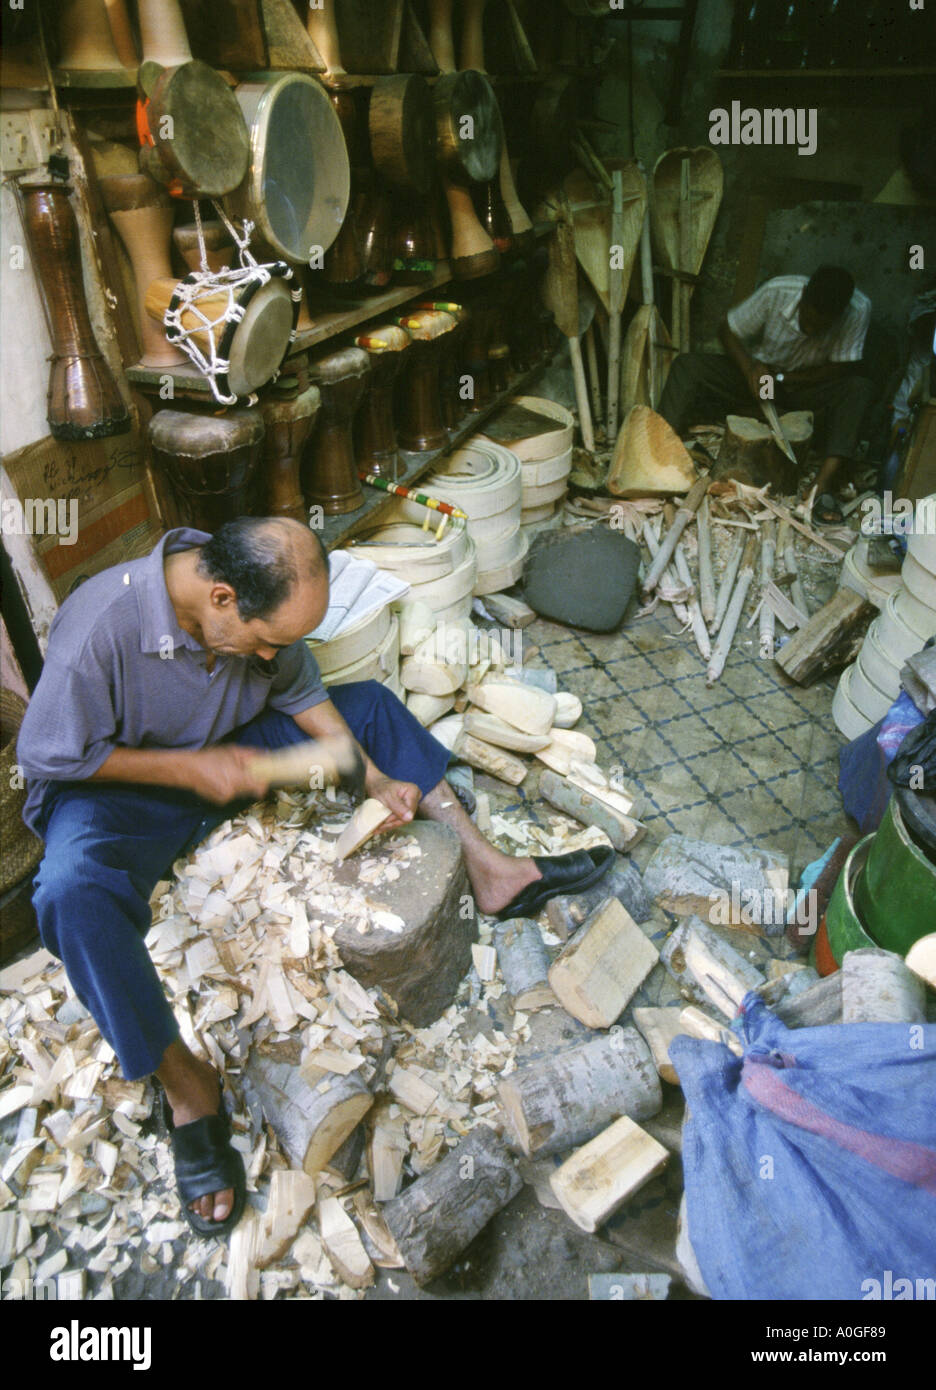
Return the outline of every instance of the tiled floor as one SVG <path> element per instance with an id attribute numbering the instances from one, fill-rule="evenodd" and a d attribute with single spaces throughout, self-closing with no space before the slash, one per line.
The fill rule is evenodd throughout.
<path id="1" fill-rule="evenodd" d="M 839 735 L 830 716 L 834 677 L 805 690 L 791 683 L 773 662 L 758 659 L 756 628 L 740 628 L 721 680 L 706 688 L 704 664 L 689 634 L 681 634 L 668 606 L 644 618 L 626 621 L 617 633 L 592 634 L 539 620 L 524 631 L 524 640 L 540 646 L 542 657 L 559 674 L 560 686 L 580 696 L 585 709 L 578 727 L 595 738 L 601 767 L 622 766 L 624 779 L 643 793 L 648 834 L 633 854 L 641 868 L 665 834 L 678 832 L 733 845 L 754 841 L 789 855 L 792 879 L 849 826 L 837 791 Z"/>

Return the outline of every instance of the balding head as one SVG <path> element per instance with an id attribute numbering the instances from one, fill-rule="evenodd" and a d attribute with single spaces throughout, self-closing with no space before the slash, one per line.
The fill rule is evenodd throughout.
<path id="1" fill-rule="evenodd" d="M 299 589 L 311 584 L 318 588 L 327 580 L 328 569 L 327 554 L 319 536 L 300 522 L 286 518 L 264 518 L 244 517 L 224 524 L 200 550 L 198 572 L 205 580 L 230 586 L 235 595 L 238 614 L 242 620 L 268 619 Z"/>

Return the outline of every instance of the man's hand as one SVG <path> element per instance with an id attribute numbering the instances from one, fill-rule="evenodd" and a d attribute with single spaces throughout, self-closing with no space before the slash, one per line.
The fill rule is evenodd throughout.
<path id="1" fill-rule="evenodd" d="M 752 395 L 758 403 L 761 399 L 761 378 L 765 375 L 769 376 L 773 374 L 770 367 L 758 359 L 752 358 L 745 374 L 747 383 Z"/>
<path id="2" fill-rule="evenodd" d="M 218 805 L 223 805 L 237 798 L 248 797 L 257 799 L 264 796 L 268 789 L 268 781 L 251 771 L 259 755 L 256 749 L 232 745 L 221 745 L 188 754 L 187 783 L 189 788 L 204 799 Z"/>
<path id="3" fill-rule="evenodd" d="M 392 829 L 408 823 L 413 819 L 422 797 L 421 789 L 415 784 L 391 779 L 382 774 L 378 775 L 368 780 L 366 787 L 367 795 L 381 801 L 393 814 L 380 829 Z"/>

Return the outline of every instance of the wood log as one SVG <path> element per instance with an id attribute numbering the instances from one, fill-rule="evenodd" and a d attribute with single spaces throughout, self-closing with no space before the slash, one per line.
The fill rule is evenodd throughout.
<path id="1" fill-rule="evenodd" d="M 434 632 L 437 622 L 434 611 L 424 600 L 409 600 L 402 603 L 399 608 L 400 636 L 400 654 L 405 657 L 413 655 L 419 645 Z"/>
<path id="2" fill-rule="evenodd" d="M 791 577 L 790 597 L 797 612 L 803 614 L 803 622 L 796 625 L 801 626 L 808 620 L 810 613 L 804 590 L 798 572 L 795 548 L 789 536 L 790 528 L 790 517 L 781 517 L 778 526 L 777 553 L 782 557 L 785 570 Z"/>
<path id="3" fill-rule="evenodd" d="M 424 1285 L 448 1269 L 485 1226 L 523 1187 L 515 1161 L 500 1138 L 490 1129 L 479 1125 L 443 1159 L 399 1195 L 383 1205 L 382 1214 L 407 1268 L 418 1284 Z"/>
<path id="4" fill-rule="evenodd" d="M 587 920 L 565 947 L 550 969 L 549 982 L 556 996 L 567 1011 L 591 1028 L 607 1028 L 617 1019 L 642 982 L 659 959 L 659 953 L 616 898 L 609 898 Z"/>
<path id="5" fill-rule="evenodd" d="M 548 983 L 550 959 L 539 929 L 535 923 L 527 919 L 519 918 L 497 925 L 494 935 L 497 958 L 513 1009 L 531 1012 L 558 1002 Z"/>
<path id="6" fill-rule="evenodd" d="M 624 1026 L 588 1042 L 522 1067 L 500 1082 L 497 1090 L 507 1119 L 511 1140 L 527 1158 L 560 1153 L 585 1143 L 623 1114 L 638 1122 L 656 1114 L 663 1104 L 660 1083 L 649 1049 L 635 1029 Z"/>
<path id="7" fill-rule="evenodd" d="M 764 592 L 764 603 L 789 631 L 804 626 L 809 620 L 808 610 L 802 610 L 793 602 L 785 596 L 775 583 L 769 582 L 766 586 Z"/>
<path id="8" fill-rule="evenodd" d="M 726 613 L 734 588 L 744 549 L 744 537 L 737 536 L 733 544 L 718 589 L 715 616 L 710 628 L 710 632 L 713 636 L 717 634 Z"/>
<path id="9" fill-rule="evenodd" d="M 251 760 L 251 772 L 271 787 L 308 785 L 319 789 L 326 784 L 339 782 L 343 776 L 355 775 L 361 761 L 351 738 L 335 736 L 305 742 L 268 753 L 259 754 Z"/>
<path id="10" fill-rule="evenodd" d="M 566 779 L 572 785 L 594 797 L 619 814 L 629 819 L 638 820 L 643 810 L 643 800 L 638 794 L 625 791 L 609 785 L 602 771 L 594 764 L 581 762 L 573 758 Z"/>
<path id="11" fill-rule="evenodd" d="M 773 524 L 765 523 L 762 532 L 762 541 L 760 561 L 760 574 L 763 599 L 766 599 L 766 591 L 770 584 L 774 567 L 776 546 Z M 762 600 L 759 623 L 759 652 L 761 659 L 772 659 L 774 652 L 774 640 L 775 634 L 774 611 L 768 602 Z"/>
<path id="12" fill-rule="evenodd" d="M 524 733 L 495 715 L 488 714 L 482 711 L 469 709 L 465 714 L 464 723 L 464 732 L 497 747 L 515 751 L 532 753 L 550 747 L 550 735 L 535 735 Z"/>
<path id="13" fill-rule="evenodd" d="M 406 707 L 424 727 L 428 727 L 440 719 L 453 708 L 455 701 L 455 694 L 437 696 L 414 692 L 410 692 L 407 697 Z"/>
<path id="14" fill-rule="evenodd" d="M 680 1031 L 688 1036 L 722 1044 L 739 1057 L 743 1054 L 743 1048 L 739 1040 L 724 1024 L 696 1006 L 690 1005 L 680 1011 Z"/>
<path id="15" fill-rule="evenodd" d="M 698 598 L 693 595 L 687 603 L 690 625 L 699 651 L 704 660 L 708 661 L 711 656 L 711 643 Z M 677 576 L 681 583 L 692 589 L 692 580 L 686 555 L 681 541 L 675 547 L 674 558 Z"/>
<path id="16" fill-rule="evenodd" d="M 661 541 L 659 550 L 653 561 L 642 586 L 644 595 L 651 593 L 658 583 L 671 558 L 681 535 L 695 514 L 707 492 L 708 482 L 707 478 L 701 478 L 694 483 L 676 512 L 675 518 L 666 535 Z"/>
<path id="17" fill-rule="evenodd" d="M 777 1017 L 790 1028 L 825 1026 L 842 1022 L 842 974 L 840 970 L 822 979 L 811 987 L 790 998 L 783 998 L 773 1009 Z"/>
<path id="18" fill-rule="evenodd" d="M 905 962 L 908 968 L 936 992 L 936 931 L 919 939 L 910 949 L 905 958 Z"/>
<path id="19" fill-rule="evenodd" d="M 614 868 L 597 884 L 577 895 L 558 895 L 550 900 L 546 908 L 547 919 L 554 933 L 564 941 L 577 930 L 597 907 L 612 896 L 618 899 L 637 923 L 646 921 L 652 913 L 652 901 L 643 884 L 640 873 L 631 860 L 625 860 L 620 869 Z"/>
<path id="20" fill-rule="evenodd" d="M 840 588 L 783 647 L 774 660 L 784 673 L 801 685 L 810 685 L 821 676 L 854 660 L 861 646 L 870 623 L 877 614 L 877 608 L 865 598 L 846 588 Z"/>
<path id="21" fill-rule="evenodd" d="M 511 785 L 519 785 L 527 775 L 527 765 L 503 750 L 481 740 L 463 731 L 456 739 L 453 748 L 455 757 Z"/>
<path id="22" fill-rule="evenodd" d="M 594 1232 L 640 1188 L 664 1168 L 670 1157 L 669 1152 L 628 1117 L 621 1117 L 595 1138 L 574 1153 L 551 1176 L 550 1185 L 563 1210 L 579 1228 L 587 1232 Z"/>
<path id="23" fill-rule="evenodd" d="M 752 535 L 746 543 L 742 556 L 738 577 L 715 643 L 706 673 L 706 683 L 709 687 L 716 682 L 722 673 L 730 651 L 731 646 L 753 579 L 757 553 L 757 537 Z"/>
<path id="24" fill-rule="evenodd" d="M 547 771 L 541 775 L 539 783 L 539 794 L 559 810 L 588 826 L 596 826 L 606 834 L 614 848 L 621 854 L 638 843 L 646 833 L 646 827 L 639 821 L 622 815 L 602 800 L 565 780 L 562 776 L 552 771 Z"/>
<path id="25" fill-rule="evenodd" d="M 713 1005 L 728 1019 L 734 1018 L 745 993 L 764 983 L 764 977 L 756 968 L 698 917 L 692 916 L 679 923 L 664 944 L 660 958 L 684 997 L 692 1003 Z"/>
<path id="26" fill-rule="evenodd" d="M 711 526 L 708 497 L 705 496 L 696 514 L 698 547 L 699 589 L 699 600 L 703 618 L 710 630 L 714 621 L 716 598 L 711 543 Z"/>
<path id="27" fill-rule="evenodd" d="M 313 1176 L 321 1170 L 373 1104 L 373 1095 L 355 1071 L 343 1076 L 331 1074 L 310 1086 L 295 1063 L 280 1061 L 253 1048 L 244 1073 L 245 1089 L 254 1096 L 266 1120 L 270 1124 L 292 1164 Z"/>
<path id="28" fill-rule="evenodd" d="M 558 691 L 555 696 L 556 706 L 553 727 L 567 729 L 575 725 L 583 712 L 582 701 L 576 696 L 568 692 Z"/>
<path id="29" fill-rule="evenodd" d="M 896 953 L 876 948 L 862 948 L 846 952 L 841 966 L 842 982 L 842 1023 L 874 1022 L 905 1023 L 922 1023 L 927 1018 L 923 983 Z"/>
<path id="30" fill-rule="evenodd" d="M 769 426 L 760 420 L 729 414 L 712 474 L 715 479 L 729 478 L 754 487 L 772 486 L 782 495 L 792 492 L 796 486 L 796 471 L 791 462 L 776 444 Z M 801 453 L 807 449 L 812 433 L 812 415 L 808 412 L 794 412 L 789 416 L 783 416 L 785 429 L 792 444 L 795 439 Z"/>
<path id="31" fill-rule="evenodd" d="M 518 681 L 509 683 L 489 678 L 482 683 L 470 685 L 467 692 L 470 701 L 486 713 L 495 715 L 523 732 L 535 735 L 547 735 L 552 727 L 556 711 L 556 701 L 554 696 L 545 691 Z"/>
<path id="32" fill-rule="evenodd" d="M 343 1282 L 353 1288 L 363 1289 L 372 1285 L 375 1277 L 373 1267 L 354 1224 L 336 1197 L 323 1197 L 319 1203 L 317 1212 L 319 1232 L 330 1262 L 335 1272 Z"/>
<path id="33" fill-rule="evenodd" d="M 262 1269 L 283 1259 L 316 1201 L 316 1182 L 309 1174 L 293 1169 L 277 1169 L 272 1174 L 267 1206 L 262 1218 L 262 1232 L 255 1259 L 256 1267 Z"/>
<path id="34" fill-rule="evenodd" d="M 380 828 L 391 815 L 390 810 L 381 802 L 373 798 L 367 798 L 354 812 L 350 820 L 338 838 L 335 848 L 337 857 L 344 860 L 364 845 Z"/>
<path id="35" fill-rule="evenodd" d="M 522 601 L 506 594 L 497 593 L 484 596 L 483 605 L 495 620 L 512 629 L 521 629 L 526 627 L 536 619 L 536 612 Z"/>
<path id="36" fill-rule="evenodd" d="M 683 1032 L 680 1020 L 680 1009 L 676 1007 L 646 1007 L 633 1009 L 634 1023 L 648 1044 L 661 1079 L 672 1085 L 679 1085 L 678 1076 L 672 1063 L 669 1059 L 669 1046 L 673 1039 Z"/>

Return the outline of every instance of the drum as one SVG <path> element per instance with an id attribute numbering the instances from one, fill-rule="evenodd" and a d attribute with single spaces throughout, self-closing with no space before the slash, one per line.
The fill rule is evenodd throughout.
<path id="1" fill-rule="evenodd" d="M 401 404 L 401 417 L 398 436 L 401 447 L 414 453 L 437 449 L 447 442 L 448 436 L 442 418 L 439 395 L 439 373 L 445 350 L 444 338 L 457 326 L 453 316 L 441 310 L 422 310 L 407 315 L 397 321 L 413 340 L 410 355 L 410 369 L 402 383 Z"/>
<path id="2" fill-rule="evenodd" d="M 501 138 L 501 120 L 493 90 L 483 74 L 473 71 L 445 74 L 436 83 L 434 91 L 439 159 L 452 228 L 451 243 L 452 274 L 456 278 L 473 278 L 488 274 L 497 268 L 499 256 L 491 238 L 479 222 L 473 204 L 470 189 L 473 184 L 485 183 L 495 178 L 499 169 Z"/>
<path id="3" fill-rule="evenodd" d="M 455 321 L 454 326 L 442 339 L 442 349 L 439 370 L 439 393 L 442 421 L 447 430 L 454 430 L 466 412 L 466 404 L 460 396 L 460 378 L 461 356 L 468 328 L 469 312 L 462 305 L 446 301 L 420 302 L 412 307 L 416 310 L 437 310 L 450 314 Z"/>
<path id="4" fill-rule="evenodd" d="M 24 224 L 37 287 L 44 304 L 53 350 L 47 398 L 47 418 L 52 436 L 57 439 L 82 440 L 124 433 L 131 428 L 131 420 L 112 373 L 96 343 L 84 295 L 77 223 L 69 198 L 70 187 L 56 182 L 21 185 Z"/>
<path id="5" fill-rule="evenodd" d="M 361 185 L 362 165 L 367 163 L 366 141 L 363 151 L 361 147 L 362 119 L 356 90 L 330 92 L 328 98 L 339 121 L 351 169 L 351 190 L 347 211 L 337 237 L 326 254 L 324 266 L 325 280 L 331 285 L 350 286 L 363 278 L 365 270 L 364 238 L 359 220 L 363 191 Z M 371 253 L 375 252 L 376 242 L 372 231 L 370 242 Z M 369 209 L 370 220 L 375 221 L 375 209 Z"/>
<path id="6" fill-rule="evenodd" d="M 163 67 L 174 67 L 192 61 L 192 54 L 178 0 L 136 0 L 143 58 L 143 62 L 152 61 Z"/>
<path id="7" fill-rule="evenodd" d="M 368 115 L 370 146 L 374 167 L 392 187 L 428 195 L 434 182 L 436 163 L 436 122 L 432 91 L 423 77 L 413 74 L 379 77 L 371 92 Z"/>
<path id="8" fill-rule="evenodd" d="M 254 221 L 258 237 L 274 254 L 294 265 L 308 265 L 313 251 L 326 252 L 339 234 L 348 207 L 350 191 L 350 166 L 341 124 L 322 86 L 306 74 L 291 72 L 272 75 L 267 81 L 247 82 L 238 85 L 235 98 L 249 131 L 249 164 L 240 183 L 223 201 L 229 215 Z"/>
<path id="9" fill-rule="evenodd" d="M 156 369 L 181 365 L 186 362 L 186 355 L 167 341 L 164 325 L 156 325 L 145 309 L 146 289 L 157 278 L 171 278 L 170 245 L 174 208 L 167 191 L 145 174 L 103 176 L 99 178 L 99 186 L 105 207 L 130 259 L 137 292 L 137 327 L 141 350 L 140 366 Z"/>
<path id="10" fill-rule="evenodd" d="M 310 379 L 321 392 L 321 409 L 304 454 L 301 466 L 301 481 L 306 506 L 321 505 L 327 514 L 343 514 L 357 509 L 363 502 L 363 494 L 358 474 L 353 442 L 354 417 L 363 400 L 370 368 L 368 353 L 359 348 L 351 347 L 331 354 L 312 363 L 309 370 Z"/>
<path id="11" fill-rule="evenodd" d="M 202 222 L 202 229 L 208 270 L 215 271 L 230 268 L 235 254 L 235 248 L 227 229 L 221 221 L 210 220 Z M 172 232 L 172 239 L 189 270 L 194 271 L 202 269 L 201 248 L 196 223 L 177 225 Z"/>
<path id="12" fill-rule="evenodd" d="M 357 459 L 359 468 L 396 482 L 404 472 L 400 461 L 394 419 L 394 389 L 401 372 L 405 369 L 411 341 L 408 333 L 402 328 L 393 324 L 381 324 L 356 339 L 356 345 L 368 353 L 370 368 L 368 388 L 357 422 Z"/>
<path id="13" fill-rule="evenodd" d="M 175 196 L 196 197 L 220 197 L 237 189 L 247 174 L 250 143 L 241 105 L 220 74 L 203 62 L 193 60 L 167 69 L 148 62 L 140 68 L 139 81 L 143 95 L 137 105 L 137 126 L 141 147 L 140 166 Z"/>
<path id="14" fill-rule="evenodd" d="M 288 517 L 305 522 L 306 514 L 300 481 L 300 466 L 303 450 L 314 425 L 321 403 L 320 392 L 315 385 L 300 393 L 291 395 L 277 387 L 260 403 L 265 429 L 263 456 L 263 472 L 265 484 L 265 511 L 267 515 Z"/>
<path id="15" fill-rule="evenodd" d="M 233 404 L 232 398 L 249 398 L 276 375 L 295 335 L 301 290 L 291 288 L 288 266 L 280 262 L 266 268 L 271 277 L 264 283 L 258 278 L 225 282 L 225 274 L 237 278 L 239 271 L 222 272 L 208 281 L 199 281 L 194 273 L 181 280 L 158 278 L 148 285 L 144 301 L 146 312 L 156 321 L 165 324 L 169 342 L 189 341 L 194 349 L 188 354 L 214 383 L 216 399 Z"/>
<path id="16" fill-rule="evenodd" d="M 219 415 L 198 414 L 167 409 L 155 412 L 149 423 L 148 434 L 156 467 L 164 472 L 170 483 L 185 524 L 209 532 L 238 517 L 258 514 L 258 469 L 264 435 L 263 417 L 258 410 L 234 409 Z"/>
<path id="17" fill-rule="evenodd" d="M 307 32 L 318 50 L 325 64 L 327 73 L 334 76 L 344 75 L 346 70 L 342 64 L 338 29 L 335 12 L 336 0 L 322 0 L 315 6 L 308 3 L 306 23 Z"/>
<path id="18" fill-rule="evenodd" d="M 79 71 L 100 71 L 123 70 L 124 65 L 115 45 L 105 0 L 64 0 L 60 7 L 59 27 L 60 55 L 58 65 L 61 69 Z"/>

